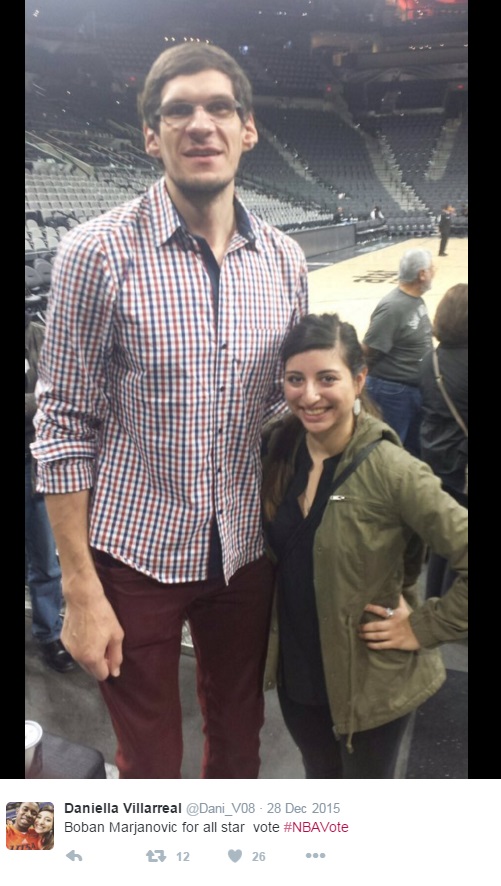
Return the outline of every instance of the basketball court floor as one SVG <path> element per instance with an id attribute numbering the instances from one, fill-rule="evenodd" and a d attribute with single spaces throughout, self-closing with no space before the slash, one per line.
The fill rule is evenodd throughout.
<path id="1" fill-rule="evenodd" d="M 371 313 L 378 301 L 396 285 L 399 260 L 404 251 L 410 248 L 429 248 L 435 258 L 436 272 L 432 288 L 424 297 L 432 319 L 439 300 L 451 285 L 468 282 L 468 242 L 466 238 L 450 238 L 447 257 L 438 258 L 438 237 L 371 243 L 343 253 L 326 254 L 309 259 L 310 310 L 315 313 L 336 311 L 342 319 L 354 325 L 360 337 L 364 335 Z M 29 597 L 26 593 L 25 633 L 26 664 L 25 716 L 40 723 L 47 734 L 64 738 L 77 754 L 79 747 L 94 748 L 104 756 L 107 778 L 117 778 L 117 771 L 114 765 L 115 742 L 108 715 L 96 683 L 80 668 L 66 674 L 55 673 L 45 666 L 31 637 L 31 615 Z M 443 655 L 448 674 L 444 687 L 423 705 L 412 719 L 403 742 L 394 778 L 467 778 L 467 698 L 468 642 L 460 642 L 443 646 Z M 260 779 L 300 779 L 304 777 L 300 755 L 284 727 L 275 692 L 266 694 L 266 714 L 262 737 Z M 195 660 L 186 644 L 180 663 L 180 680 L 184 728 L 184 758 L 182 774 L 185 779 L 199 779 L 202 746 L 201 719 L 195 690 Z"/>
<path id="2" fill-rule="evenodd" d="M 365 334 L 371 313 L 380 299 L 396 285 L 399 261 L 404 251 L 414 248 L 429 249 L 434 257 L 436 271 L 431 290 L 423 296 L 432 319 L 439 300 L 448 288 L 458 283 L 468 283 L 468 238 L 450 238 L 448 245 L 448 254 L 444 257 L 438 257 L 438 237 L 428 238 L 403 239 L 399 238 L 384 243 L 372 243 L 359 248 L 348 256 L 345 251 L 314 257 L 308 261 L 310 298 L 310 310 L 316 313 L 336 311 L 342 320 L 353 323 L 360 338 Z"/>

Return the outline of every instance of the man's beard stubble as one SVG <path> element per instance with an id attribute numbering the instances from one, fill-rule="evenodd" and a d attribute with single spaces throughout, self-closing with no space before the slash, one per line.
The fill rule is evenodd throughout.
<path id="1" fill-rule="evenodd" d="M 214 197 L 221 193 L 234 182 L 234 177 L 226 179 L 209 181 L 204 179 L 196 180 L 189 180 L 171 178 L 172 182 L 183 196 L 188 199 L 204 197 Z"/>

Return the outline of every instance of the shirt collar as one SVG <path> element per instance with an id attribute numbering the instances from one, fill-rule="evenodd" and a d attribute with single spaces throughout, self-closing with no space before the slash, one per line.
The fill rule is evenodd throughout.
<path id="1" fill-rule="evenodd" d="M 237 227 L 240 234 L 248 241 L 254 243 L 256 240 L 256 235 L 252 227 L 250 219 L 247 210 L 236 196 L 234 202 Z"/>
<path id="2" fill-rule="evenodd" d="M 166 243 L 179 232 L 183 238 L 190 236 L 183 218 L 169 196 L 164 178 L 162 177 L 150 187 L 148 194 L 150 201 L 154 240 L 157 248 Z M 248 213 L 242 202 L 235 196 L 234 203 L 237 227 L 239 236 L 252 246 L 257 244 L 256 233 Z"/>

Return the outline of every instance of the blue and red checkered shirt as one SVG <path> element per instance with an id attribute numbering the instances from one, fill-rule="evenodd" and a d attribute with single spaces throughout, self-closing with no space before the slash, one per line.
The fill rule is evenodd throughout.
<path id="1" fill-rule="evenodd" d="M 207 578 L 212 523 L 217 520 L 225 579 L 263 553 L 260 501 L 260 445 L 262 424 L 285 409 L 279 348 L 287 332 L 308 309 L 306 260 L 296 241 L 250 214 L 237 202 L 238 229 L 231 240 L 220 269 L 217 293 L 199 241 L 189 234 L 160 180 L 141 196 L 71 230 L 61 242 L 54 262 L 45 341 L 40 360 L 33 451 L 38 463 L 39 491 L 64 494 L 92 488 L 89 535 L 89 544 L 159 581 L 173 584 Z"/>

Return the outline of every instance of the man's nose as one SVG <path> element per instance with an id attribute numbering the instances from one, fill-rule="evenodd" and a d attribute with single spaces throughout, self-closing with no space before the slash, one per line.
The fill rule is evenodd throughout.
<path id="1" fill-rule="evenodd" d="M 195 105 L 187 124 L 188 131 L 192 129 L 197 130 L 213 129 L 214 124 L 213 120 L 203 105 Z"/>

